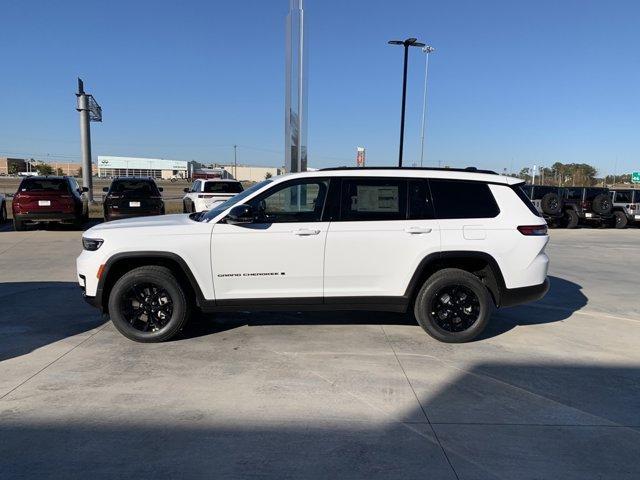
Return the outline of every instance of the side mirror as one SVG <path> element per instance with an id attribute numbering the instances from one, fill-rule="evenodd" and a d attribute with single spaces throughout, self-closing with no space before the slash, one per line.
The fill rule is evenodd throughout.
<path id="1" fill-rule="evenodd" d="M 227 223 L 232 225 L 249 224 L 254 222 L 255 216 L 253 209 L 250 205 L 242 204 L 233 207 L 228 214 L 225 219 Z"/>
<path id="2" fill-rule="evenodd" d="M 189 193 L 190 191 L 190 189 L 189 188 L 185 188 L 182 190 L 186 193 Z"/>
<path id="3" fill-rule="evenodd" d="M 109 187 L 103 187 L 102 191 L 106 193 L 109 191 Z"/>
<path id="4" fill-rule="evenodd" d="M 88 187 L 82 187 L 81 190 L 82 193 L 87 192 L 89 191 Z"/>
<path id="5" fill-rule="evenodd" d="M 163 192 L 163 187 L 159 187 L 158 190 L 161 192 Z"/>

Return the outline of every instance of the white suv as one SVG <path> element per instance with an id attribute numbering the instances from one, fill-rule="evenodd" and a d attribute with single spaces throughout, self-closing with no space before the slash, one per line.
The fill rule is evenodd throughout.
<path id="1" fill-rule="evenodd" d="M 124 220 L 97 225 L 83 233 L 84 250 L 77 260 L 78 279 L 88 302 L 108 313 L 115 326 L 128 338 L 146 343 L 170 339 L 183 328 L 193 308 L 208 312 L 239 310 L 376 310 L 414 313 L 419 324 L 436 339 L 447 342 L 469 342 L 483 331 L 494 308 L 538 300 L 548 291 L 547 226 L 520 188 L 520 180 L 483 171 L 446 169 L 340 168 L 275 177 L 257 184 L 208 212 Z"/>
<path id="2" fill-rule="evenodd" d="M 220 179 L 199 180 L 194 181 L 191 187 L 183 189 L 186 194 L 183 198 L 183 213 L 192 213 L 206 211 L 216 206 L 217 203 L 221 203 L 231 198 L 237 194 L 243 191 L 242 185 L 238 180 Z"/>

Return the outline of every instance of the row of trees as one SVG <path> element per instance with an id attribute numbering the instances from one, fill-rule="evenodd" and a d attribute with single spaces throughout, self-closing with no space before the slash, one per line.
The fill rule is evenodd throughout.
<path id="1" fill-rule="evenodd" d="M 550 167 L 541 167 L 535 174 L 535 183 L 540 184 L 558 186 L 589 186 L 606 184 L 610 185 L 616 183 L 630 183 L 631 179 L 631 174 L 616 175 L 618 176 L 609 175 L 602 177 L 597 177 L 597 170 L 594 166 L 583 163 L 576 163 L 564 164 L 560 162 L 556 162 Z M 530 183 L 533 181 L 533 172 L 528 168 L 524 168 L 519 172 L 518 177 L 523 179 Z"/>
<path id="2" fill-rule="evenodd" d="M 33 167 L 39 175 L 59 175 L 61 176 L 66 174 L 61 167 L 55 168 L 48 164 L 44 163 L 38 163 Z M 13 164 L 9 168 L 9 174 L 19 174 L 18 170 L 17 165 Z M 82 175 L 82 168 L 81 166 L 74 172 L 76 176 L 81 177 Z"/>

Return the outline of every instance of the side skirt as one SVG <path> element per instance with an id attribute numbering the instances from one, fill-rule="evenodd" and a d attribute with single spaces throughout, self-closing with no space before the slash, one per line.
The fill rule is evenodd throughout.
<path id="1" fill-rule="evenodd" d="M 346 311 L 352 310 L 369 311 L 382 311 L 403 313 L 407 311 L 409 302 L 407 297 L 398 297 L 385 296 L 381 297 L 335 297 L 285 298 L 253 299 L 228 299 L 213 301 L 205 300 L 200 306 L 201 310 L 205 312 L 259 311 L 335 311 L 339 310 Z"/>

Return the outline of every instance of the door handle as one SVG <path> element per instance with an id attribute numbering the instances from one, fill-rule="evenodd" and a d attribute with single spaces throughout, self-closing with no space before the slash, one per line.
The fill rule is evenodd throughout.
<path id="1" fill-rule="evenodd" d="M 292 231 L 295 235 L 302 236 L 318 235 L 320 232 L 320 230 L 302 228 L 300 229 Z"/>
<path id="2" fill-rule="evenodd" d="M 403 230 L 407 233 L 412 234 L 427 234 L 431 232 L 432 230 L 431 228 L 421 227 L 408 227 Z"/>

